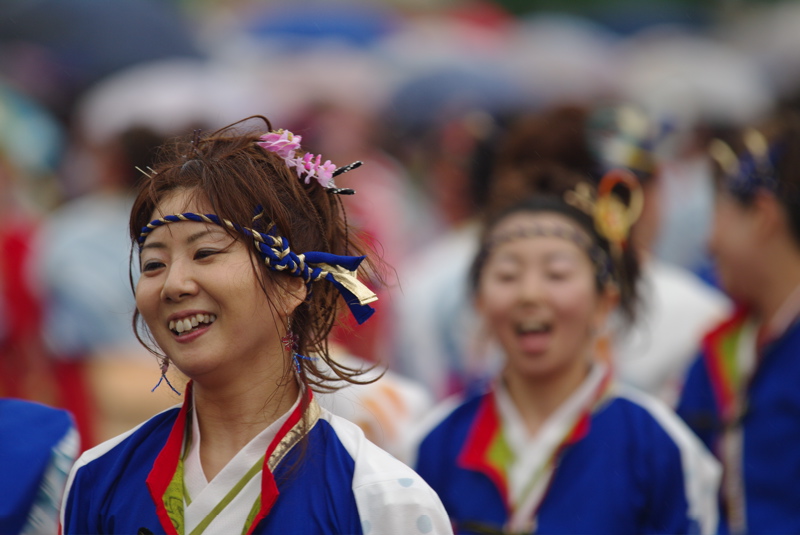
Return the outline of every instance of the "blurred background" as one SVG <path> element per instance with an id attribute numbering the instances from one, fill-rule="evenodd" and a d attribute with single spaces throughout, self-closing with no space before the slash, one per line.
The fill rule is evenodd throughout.
<path id="1" fill-rule="evenodd" d="M 447 271 L 449 248 L 471 250 L 469 229 L 485 199 L 493 142 L 513 118 L 566 104 L 591 108 L 622 103 L 642 109 L 658 132 L 648 150 L 659 156 L 659 195 L 648 207 L 656 225 L 648 246 L 654 257 L 692 273 L 712 289 L 715 275 L 704 248 L 713 194 L 701 142 L 713 131 L 754 121 L 780 106 L 795 106 L 800 92 L 800 3 L 761 0 L 401 0 L 341 1 L 169 0 L 2 0 L 0 32 L 0 395 L 38 400 L 73 411 L 86 448 L 133 426 L 180 399 L 164 388 L 149 392 L 160 376 L 156 360 L 136 342 L 131 327 L 133 300 L 129 276 L 131 246 L 126 227 L 135 181 L 153 160 L 155 147 L 166 138 L 199 128 L 213 129 L 254 114 L 266 115 L 274 125 L 303 135 L 305 148 L 341 165 L 363 159 L 365 167 L 343 176 L 339 185 L 359 192 L 345 201 L 350 221 L 386 261 L 385 283 L 371 282 L 381 297 L 375 319 L 356 331 L 345 323 L 333 334 L 343 353 L 384 365 L 421 384 L 435 400 L 461 387 L 431 364 L 410 365 L 415 356 L 437 353 L 424 345 L 441 329 L 443 297 L 423 312 L 424 297 L 439 281 L 461 280 Z M 461 354 L 459 367 L 474 365 Z"/>

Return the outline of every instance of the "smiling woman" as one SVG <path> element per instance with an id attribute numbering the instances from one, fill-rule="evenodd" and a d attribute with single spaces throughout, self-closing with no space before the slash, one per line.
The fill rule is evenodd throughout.
<path id="1" fill-rule="evenodd" d="M 715 501 L 720 469 L 714 458 L 667 407 L 643 394 L 614 384 L 611 370 L 597 352 L 598 336 L 604 329 L 610 313 L 619 307 L 631 319 L 635 310 L 637 262 L 627 242 L 631 226 L 637 217 L 639 186 L 632 174 L 616 170 L 607 173 L 596 190 L 572 173 L 555 166 L 527 169 L 532 183 L 540 183 L 539 194 L 516 203 L 489 218 L 471 272 L 474 303 L 489 332 L 502 349 L 506 360 L 502 372 L 487 391 L 468 396 L 425 422 L 415 452 L 417 470 L 440 496 L 458 533 L 714 533 L 717 525 Z"/>
<path id="2" fill-rule="evenodd" d="M 138 249 L 141 274 L 135 288 L 137 310 L 133 320 L 140 340 L 160 359 L 163 381 L 170 362 L 190 379 L 182 406 L 165 411 L 135 429 L 86 452 L 76 464 L 70 478 L 62 516 L 63 533 L 137 532 L 198 533 L 368 533 L 374 525 L 382 533 L 451 533 L 451 527 L 437 495 L 413 471 L 365 439 L 358 427 L 317 406 L 312 391 L 334 390 L 348 383 L 363 383 L 360 370 L 341 365 L 329 357 L 326 338 L 336 320 L 339 295 L 360 324 L 371 316 L 374 294 L 357 279 L 357 269 L 365 258 L 351 238 L 337 194 L 354 193 L 337 187 L 333 178 L 361 164 L 338 167 L 300 149 L 300 136 L 273 130 L 266 118 L 254 116 L 255 130 L 243 122 L 169 147 L 161 164 L 146 174 L 131 212 L 130 233 Z"/>

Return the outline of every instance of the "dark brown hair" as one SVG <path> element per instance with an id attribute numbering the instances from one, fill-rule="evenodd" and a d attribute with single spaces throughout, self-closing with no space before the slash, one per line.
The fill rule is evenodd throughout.
<path id="1" fill-rule="evenodd" d="M 590 115 L 590 109 L 579 105 L 562 105 L 518 117 L 510 126 L 498 142 L 489 190 L 488 217 L 508 206 L 509 199 L 517 199 L 530 193 L 532 189 L 528 183 L 530 176 L 540 177 L 542 166 L 554 163 L 563 168 L 573 171 L 590 183 L 596 183 L 599 178 L 601 166 L 590 147 L 587 135 L 587 125 Z"/>
<path id="2" fill-rule="evenodd" d="M 208 134 L 195 131 L 194 135 L 163 145 L 155 168 L 141 180 L 130 218 L 130 238 L 136 243 L 142 228 L 150 222 L 155 209 L 166 196 L 175 190 L 184 190 L 210 205 L 212 213 L 237 225 L 266 233 L 265 221 L 274 223 L 280 235 L 287 239 L 295 253 L 318 251 L 341 255 L 360 256 L 365 249 L 352 237 L 340 199 L 311 179 L 308 185 L 276 154 L 257 145 L 260 135 L 273 130 L 269 120 L 261 116 L 253 116 Z M 323 359 L 336 377 L 331 376 L 306 359 L 298 359 L 303 371 L 300 375 L 304 383 L 323 391 L 335 390 L 343 383 L 367 383 L 358 379 L 362 371 L 341 365 L 330 358 L 327 337 L 336 320 L 339 309 L 339 292 L 326 280 L 313 283 L 306 298 L 291 315 L 292 330 L 298 337 L 298 353 Z M 271 301 L 269 288 L 280 287 L 290 292 L 289 275 L 271 271 L 253 256 L 253 266 L 266 298 Z M 135 332 L 141 343 L 156 355 L 164 357 L 142 337 L 142 322 L 137 310 L 133 319 Z M 234 239 L 243 240 L 246 236 L 222 226 Z M 294 373 L 292 363 L 287 361 L 286 373 Z M 262 208 L 264 216 L 254 223 L 253 219 Z"/>
<path id="3" fill-rule="evenodd" d="M 770 189 L 785 211 L 795 244 L 800 248 L 800 113 L 792 110 L 782 110 L 759 126 L 758 130 L 764 137 L 769 146 L 770 158 L 770 168 L 767 179 L 771 182 Z M 727 187 L 738 201 L 745 206 L 752 204 L 756 190 L 761 186 L 750 176 L 744 182 L 753 181 L 752 187 L 732 187 L 719 162 L 714 163 L 714 179 L 717 187 Z M 729 145 L 739 158 L 751 158 L 744 139 L 749 128 L 731 129 L 717 133 L 716 137 Z"/>

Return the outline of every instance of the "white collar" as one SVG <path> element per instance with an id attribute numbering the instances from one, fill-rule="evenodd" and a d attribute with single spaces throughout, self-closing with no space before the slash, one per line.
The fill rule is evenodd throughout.
<path id="1" fill-rule="evenodd" d="M 192 402 L 192 438 L 184 462 L 184 484 L 194 505 L 197 498 L 201 498 L 204 491 L 212 482 L 216 488 L 217 484 L 225 491 L 237 483 L 241 478 L 266 451 L 282 426 L 297 407 L 301 399 L 299 394 L 297 399 L 291 408 L 257 435 L 236 454 L 229 462 L 214 478 L 211 482 L 207 481 L 200 458 L 200 447 L 201 439 L 197 412 L 194 408 L 194 398 Z"/>
<path id="2" fill-rule="evenodd" d="M 498 410 L 507 444 L 514 454 L 515 461 L 508 474 L 509 496 L 512 503 L 518 503 L 532 476 L 545 466 L 559 447 L 580 416 L 596 399 L 597 391 L 608 372 L 606 364 L 597 362 L 592 364 L 588 375 L 575 391 L 546 420 L 535 435 L 531 436 L 504 383 L 499 381 L 495 390 Z"/>

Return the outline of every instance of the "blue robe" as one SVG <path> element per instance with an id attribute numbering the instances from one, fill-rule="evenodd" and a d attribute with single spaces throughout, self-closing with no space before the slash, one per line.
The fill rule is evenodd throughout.
<path id="1" fill-rule="evenodd" d="M 425 533 L 451 533 L 450 525 L 438 497 L 412 470 L 366 440 L 357 426 L 322 409 L 312 402 L 314 416 L 305 436 L 300 431 L 301 408 L 296 409 L 284 425 L 267 451 L 261 480 L 260 508 L 247 533 L 278 535 L 299 534 L 325 534 L 414 533 L 418 527 Z M 180 533 L 171 514 L 182 497 L 169 492 L 169 483 L 174 480 L 186 430 L 186 402 L 183 407 L 170 409 L 155 416 L 137 428 L 86 452 L 75 465 L 67 491 L 62 523 L 64 534 L 113 533 Z M 279 459 L 273 469 L 268 468 L 274 453 Z"/>
<path id="2" fill-rule="evenodd" d="M 668 534 L 710 532 L 716 528 L 715 500 L 720 468 L 712 457 L 679 419 L 661 402 L 625 387 L 615 387 L 602 403 L 589 412 L 557 451 L 551 480 L 532 520 L 536 533 L 615 534 L 663 533 Z M 445 417 L 420 441 L 415 469 L 439 494 L 458 533 L 507 533 L 513 506 L 509 502 L 507 485 L 502 471 L 492 468 L 491 435 L 505 432 L 497 412 L 494 391 L 468 398 Z"/>
<path id="3" fill-rule="evenodd" d="M 738 332 L 740 313 L 707 336 L 700 355 L 690 369 L 677 411 L 712 451 L 719 452 L 724 426 L 730 426 L 742 431 L 742 453 L 737 462 L 742 468 L 744 515 L 746 533 L 800 533 L 800 449 L 796 449 L 800 441 L 800 322 L 795 322 L 777 339 L 766 345 L 759 354 L 755 371 L 746 383 L 738 386 L 722 364 L 731 348 L 725 348 L 725 342 Z M 733 414 L 728 409 L 732 398 L 738 398 L 742 410 Z M 724 518 L 734 513 L 727 499 L 722 499 Z"/>

